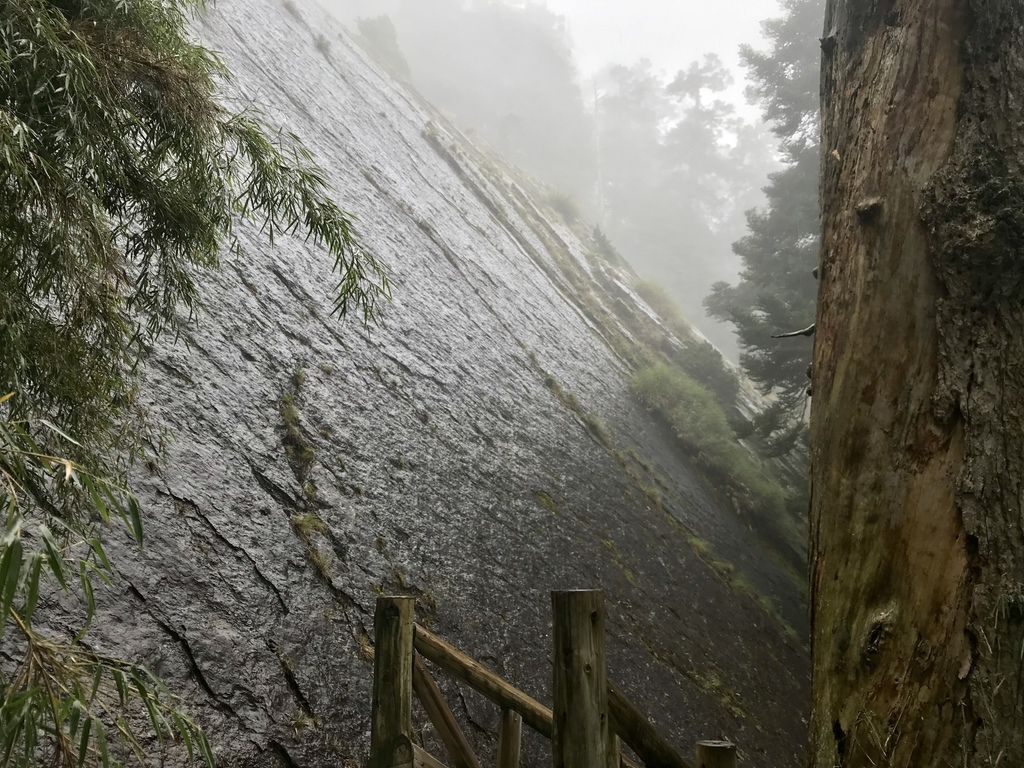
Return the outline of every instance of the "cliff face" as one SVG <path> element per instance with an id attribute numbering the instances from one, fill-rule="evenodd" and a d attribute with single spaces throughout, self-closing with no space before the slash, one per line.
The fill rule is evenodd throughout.
<path id="1" fill-rule="evenodd" d="M 272 249 L 254 232 L 241 232 L 245 256 L 227 260 L 206 287 L 204 312 L 186 338 L 152 351 L 146 370 L 146 402 L 166 438 L 163 461 L 133 478 L 147 511 L 145 548 L 117 552 L 123 578 L 108 592 L 92 643 L 145 660 L 179 692 L 207 727 L 224 764 L 314 768 L 362 763 L 367 751 L 373 600 L 381 592 L 417 595 L 421 620 L 543 701 L 550 685 L 549 589 L 598 586 L 607 592 L 611 676 L 687 752 L 695 739 L 723 736 L 736 740 L 752 765 L 796 766 L 804 735 L 807 652 L 788 627 L 803 631 L 799 579 L 678 451 L 667 431 L 638 406 L 628 391 L 631 336 L 656 321 L 628 288 L 629 274 L 553 215 L 538 208 L 525 187 L 388 78 L 322 12 L 273 0 L 220 0 L 197 27 L 202 39 L 223 54 L 237 76 L 233 98 L 258 105 L 269 121 L 296 132 L 326 169 L 343 205 L 358 216 L 360 239 L 394 269 L 394 300 L 377 328 L 330 317 L 331 259 L 298 240 L 280 240 Z M 442 684 L 483 755 L 493 748 L 497 711 L 472 693 Z M 547 764 L 543 743 L 530 741 L 527 757 L 531 765 Z"/>

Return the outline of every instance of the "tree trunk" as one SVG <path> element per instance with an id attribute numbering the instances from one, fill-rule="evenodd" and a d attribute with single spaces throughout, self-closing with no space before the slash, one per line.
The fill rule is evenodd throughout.
<path id="1" fill-rule="evenodd" d="M 829 0 L 823 41 L 823 247 L 812 416 L 812 555 L 814 696 L 810 761 L 815 768 L 1024 766 L 1024 485 L 1024 2 L 1018 0 Z"/>

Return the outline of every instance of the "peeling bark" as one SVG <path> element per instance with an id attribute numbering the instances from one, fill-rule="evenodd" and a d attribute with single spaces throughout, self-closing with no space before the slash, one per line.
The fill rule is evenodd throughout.
<path id="1" fill-rule="evenodd" d="M 814 698 L 811 728 L 812 765 L 821 768 L 875 766 L 1024 766 L 1024 527 L 1021 477 L 1024 471 L 1024 6 L 1019 0 L 829 0 L 823 70 L 823 242 L 812 412 L 812 553 Z"/>

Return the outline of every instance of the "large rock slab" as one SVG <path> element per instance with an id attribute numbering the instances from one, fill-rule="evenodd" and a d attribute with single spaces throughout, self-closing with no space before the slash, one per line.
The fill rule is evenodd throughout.
<path id="1" fill-rule="evenodd" d="M 122 579 L 108 592 L 92 643 L 145 661 L 185 697 L 188 707 L 207 727 L 224 765 L 327 767 L 364 763 L 368 745 L 373 601 L 380 592 L 417 595 L 421 620 L 543 701 L 550 690 L 550 589 L 597 586 L 607 592 L 611 676 L 685 752 L 699 738 L 727 737 L 738 741 L 749 765 L 798 765 L 804 737 L 808 674 L 799 579 L 767 551 L 747 520 L 679 454 L 670 435 L 628 395 L 628 325 L 614 318 L 650 314 L 629 290 L 626 270 L 593 257 L 593 244 L 535 205 L 526 182 L 473 146 L 410 91 L 390 80 L 323 12 L 272 0 L 219 0 L 197 26 L 201 38 L 223 54 L 236 75 L 230 102 L 257 106 L 269 121 L 297 133 L 325 169 L 344 207 L 356 214 L 361 241 L 393 269 L 394 300 L 376 327 L 330 317 L 331 259 L 300 240 L 286 238 L 269 247 L 257 231 L 240 230 L 244 256 L 228 257 L 204 287 L 205 310 L 183 338 L 153 350 L 145 370 L 145 402 L 165 438 L 162 462 L 133 477 L 147 513 L 145 548 L 118 547 Z M 482 756 L 493 751 L 498 712 L 475 695 L 442 683 Z M 545 744 L 529 739 L 526 764 L 548 764 Z M 725 562 L 742 574 L 747 590 L 722 575 Z"/>

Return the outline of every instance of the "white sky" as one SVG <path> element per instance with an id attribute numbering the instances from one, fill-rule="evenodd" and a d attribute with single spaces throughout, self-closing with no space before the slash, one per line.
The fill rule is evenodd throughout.
<path id="1" fill-rule="evenodd" d="M 726 65 L 735 71 L 736 85 L 730 93 L 737 102 L 742 102 L 742 76 L 737 52 L 740 44 L 747 43 L 760 47 L 762 43 L 760 20 L 780 15 L 778 0 L 543 0 L 551 10 L 566 17 L 582 77 L 587 78 L 609 63 L 631 64 L 643 58 L 650 59 L 656 69 L 669 76 L 710 51 L 717 53 Z"/>

